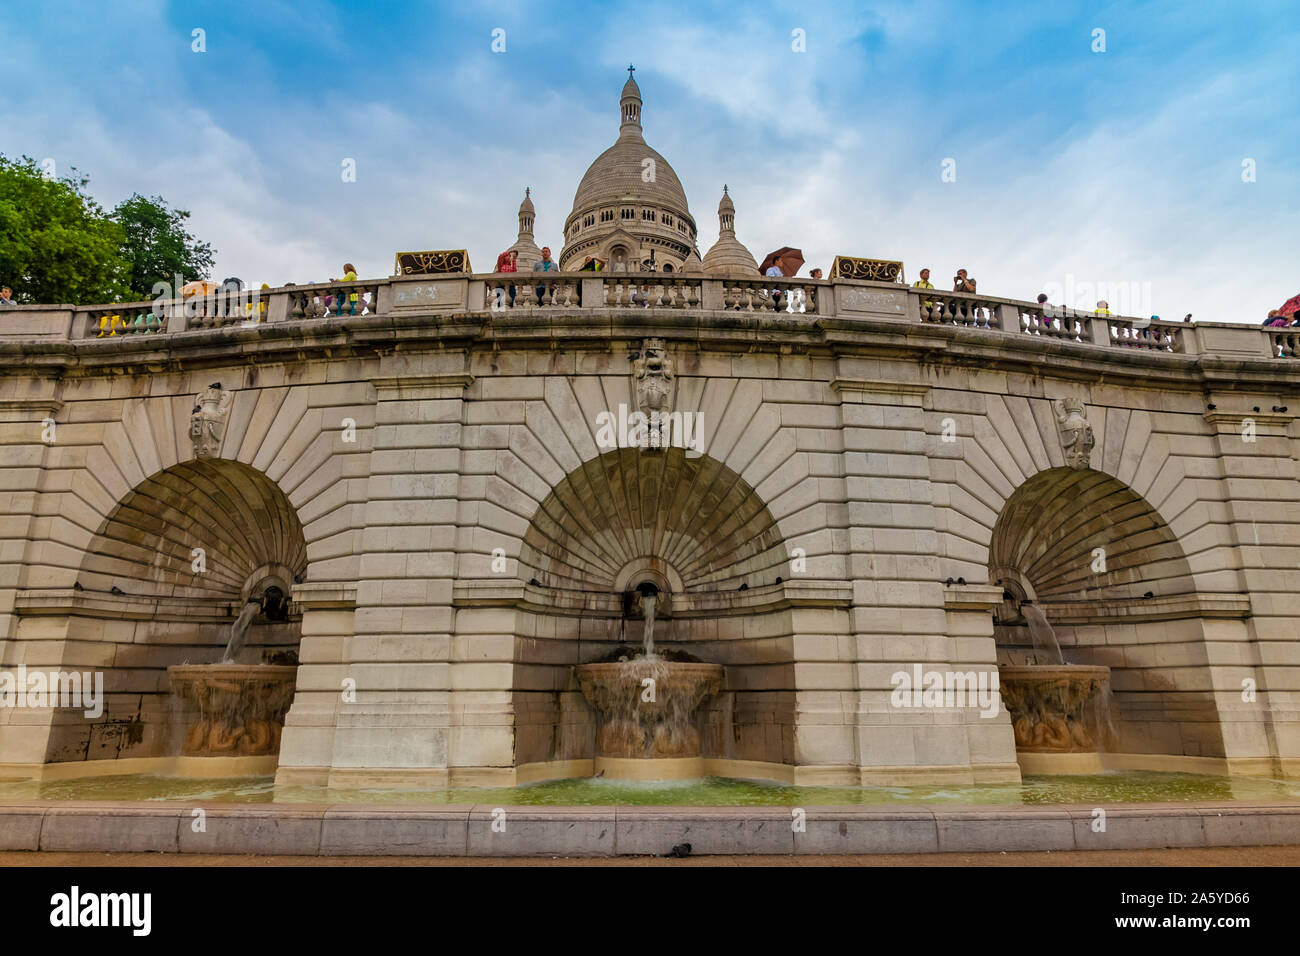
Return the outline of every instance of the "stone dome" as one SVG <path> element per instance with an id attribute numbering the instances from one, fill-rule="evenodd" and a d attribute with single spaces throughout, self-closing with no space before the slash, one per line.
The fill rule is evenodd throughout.
<path id="1" fill-rule="evenodd" d="M 695 249 L 695 226 L 680 179 L 666 159 L 643 140 L 641 121 L 641 91 L 630 74 L 620 98 L 621 124 L 617 141 L 597 157 L 584 174 L 576 191 L 572 210 L 565 224 L 565 246 L 559 258 L 561 269 L 577 268 L 586 256 L 621 259 L 638 268 L 653 251 L 657 268 L 679 269 Z"/>
<path id="2" fill-rule="evenodd" d="M 735 207 L 724 184 L 724 194 L 718 206 L 720 235 L 718 239 L 703 257 L 702 266 L 704 271 L 715 274 L 755 276 L 759 274 L 758 263 L 749 251 L 736 237 L 734 231 L 734 221 Z"/>

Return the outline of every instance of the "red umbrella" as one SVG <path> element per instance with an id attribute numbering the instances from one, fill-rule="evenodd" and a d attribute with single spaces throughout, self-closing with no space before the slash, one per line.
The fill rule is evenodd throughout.
<path id="1" fill-rule="evenodd" d="M 1285 302 L 1276 312 L 1285 315 L 1291 315 L 1300 311 L 1300 293 Z"/>
<path id="2" fill-rule="evenodd" d="M 800 249 L 789 247 L 783 247 L 768 254 L 764 259 L 759 268 L 759 273 L 764 276 L 773 264 L 778 266 L 785 277 L 794 277 L 805 262 Z"/>

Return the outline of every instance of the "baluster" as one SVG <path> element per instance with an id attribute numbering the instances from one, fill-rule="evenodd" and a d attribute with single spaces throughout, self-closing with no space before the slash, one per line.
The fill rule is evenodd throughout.
<path id="1" fill-rule="evenodd" d="M 659 308 L 663 307 L 664 285 L 660 282 L 654 283 L 654 307 Z"/>

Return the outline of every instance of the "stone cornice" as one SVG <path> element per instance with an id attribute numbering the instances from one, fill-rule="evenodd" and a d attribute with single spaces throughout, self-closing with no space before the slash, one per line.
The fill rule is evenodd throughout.
<path id="1" fill-rule="evenodd" d="M 834 356 L 880 358 L 1052 377 L 1083 382 L 1184 390 L 1265 390 L 1284 396 L 1300 392 L 1300 361 L 1248 355 L 1201 355 L 1117 348 L 1085 342 L 906 320 L 888 316 L 682 309 L 601 308 L 496 312 L 434 312 L 417 310 L 193 330 L 157 335 L 51 341 L 0 341 L 0 364 L 20 374 L 38 374 L 43 378 L 112 374 L 149 374 L 240 365 L 262 365 L 335 358 L 384 356 L 407 351 L 487 348 L 608 349 L 610 341 L 655 336 L 703 350 L 761 352 L 809 352 Z"/>
<path id="2" fill-rule="evenodd" d="M 305 582 L 292 586 L 292 600 L 301 610 L 334 609 L 346 610 L 355 608 L 357 592 L 357 586 L 351 583 L 329 582 Z"/>
<path id="3" fill-rule="evenodd" d="M 1039 605 L 1052 624 L 1073 624 L 1158 621 L 1192 618 L 1219 618 L 1242 619 L 1251 615 L 1250 596 L 1241 594 L 1188 594 L 1158 597 L 1147 599 L 1140 598 L 1124 600 L 1045 602 Z"/>
<path id="4" fill-rule="evenodd" d="M 195 621 L 207 623 L 229 623 L 234 621 L 233 609 L 238 602 L 229 600 L 122 595 L 71 588 L 61 589 L 48 588 L 18 591 L 13 604 L 19 616 L 62 615 L 119 620 L 150 620 Z"/>
<path id="5" fill-rule="evenodd" d="M 385 401 L 460 398 L 468 387 L 473 384 L 474 376 L 468 373 L 445 373 L 441 374 L 418 374 L 377 377 L 370 380 L 377 390 L 377 401 Z"/>
<path id="6" fill-rule="evenodd" d="M 852 603 L 852 583 L 842 581 L 809 580 L 791 580 L 741 591 L 697 592 L 671 595 L 671 618 L 684 618 L 744 615 L 800 607 L 850 607 Z M 510 607 L 545 615 L 571 615 L 577 613 L 594 617 L 617 618 L 624 612 L 619 594 L 593 594 L 557 589 L 511 580 L 487 580 L 459 580 L 453 584 L 453 607 Z"/>
<path id="7" fill-rule="evenodd" d="M 41 421 L 47 418 L 52 418 L 65 404 L 60 398 L 32 398 L 30 399 L 10 399 L 0 400 L 0 422 L 20 422 Z"/>

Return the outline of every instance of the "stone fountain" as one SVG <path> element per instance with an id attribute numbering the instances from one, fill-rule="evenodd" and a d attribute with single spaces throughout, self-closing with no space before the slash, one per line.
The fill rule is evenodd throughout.
<path id="1" fill-rule="evenodd" d="M 699 662 L 680 652 L 657 653 L 654 644 L 655 616 L 667 610 L 667 594 L 647 582 L 625 595 L 625 607 L 631 616 L 645 619 L 641 651 L 622 655 L 615 660 L 578 665 L 576 672 L 582 694 L 599 714 L 595 772 L 608 778 L 640 780 L 690 779 L 704 776 L 700 735 L 694 721 L 698 706 L 722 688 L 724 669 L 721 665 Z"/>
<path id="2" fill-rule="evenodd" d="M 172 692 L 195 707 L 198 712 L 185 734 L 182 752 L 185 756 L 212 757 L 265 757 L 278 755 L 285 716 L 293 697 L 297 668 L 293 666 L 262 664 L 240 664 L 236 660 L 253 619 L 260 611 L 274 617 L 283 606 L 283 591 L 272 585 L 260 599 L 250 597 L 232 626 L 230 637 L 220 662 L 211 664 L 185 664 L 168 667 Z"/>
<path id="3" fill-rule="evenodd" d="M 1027 599 L 1019 603 L 1019 610 L 1029 630 L 1034 649 L 1034 663 L 998 664 L 1002 699 L 1011 720 L 1019 764 L 1025 773 L 1092 773 L 1103 769 L 1100 755 L 1109 723 L 1109 667 L 1066 664 L 1054 631 L 1041 609 Z"/>

